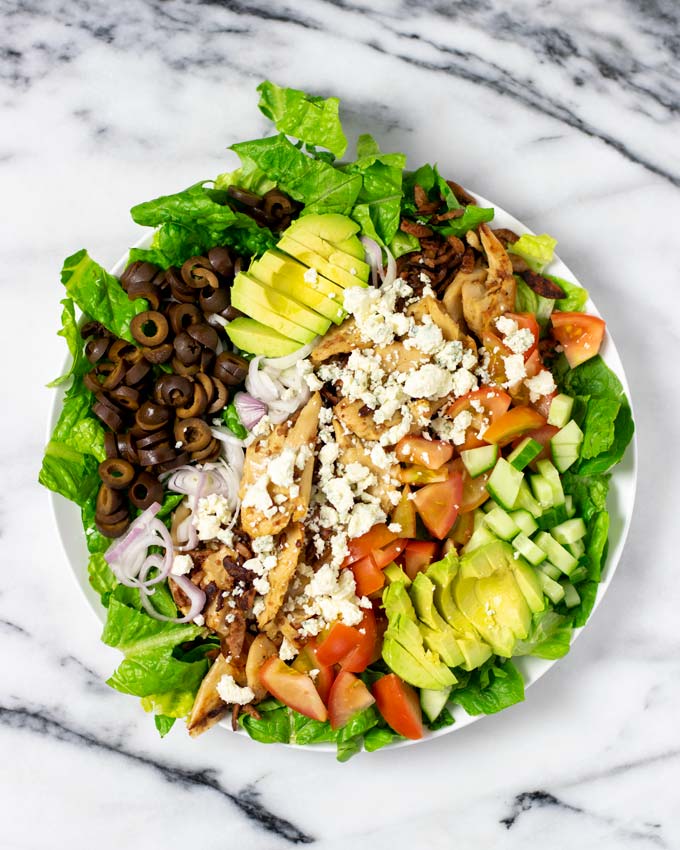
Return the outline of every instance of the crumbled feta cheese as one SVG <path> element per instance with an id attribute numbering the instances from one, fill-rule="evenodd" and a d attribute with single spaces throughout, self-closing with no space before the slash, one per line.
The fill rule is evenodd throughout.
<path id="1" fill-rule="evenodd" d="M 452 375 L 441 367 L 434 364 L 425 364 L 408 375 L 404 384 L 404 391 L 413 398 L 437 399 L 447 395 L 452 389 Z"/>
<path id="2" fill-rule="evenodd" d="M 473 373 L 464 368 L 456 370 L 452 377 L 452 389 L 454 394 L 457 398 L 467 394 L 477 387 L 477 380 Z"/>
<path id="3" fill-rule="evenodd" d="M 510 388 L 526 377 L 526 373 L 523 356 L 520 354 L 513 354 L 508 356 L 503 356 L 503 359 L 507 381 L 503 385 Z"/>
<path id="4" fill-rule="evenodd" d="M 349 484 L 346 480 L 339 478 L 334 478 L 328 482 L 324 489 L 325 494 L 332 505 L 336 508 L 340 515 L 348 514 L 353 504 L 353 495 Z"/>
<path id="5" fill-rule="evenodd" d="M 438 351 L 442 347 L 443 337 L 441 329 L 436 325 L 431 320 L 426 323 L 415 325 L 411 331 L 410 336 L 404 342 L 404 346 L 408 348 L 415 348 L 426 354 L 432 354 Z"/>
<path id="6" fill-rule="evenodd" d="M 515 333 L 518 329 L 518 325 L 516 321 L 506 316 L 500 316 L 496 321 L 496 327 L 502 335 L 507 336 Z"/>
<path id="7" fill-rule="evenodd" d="M 198 614 L 197 616 L 193 618 L 194 625 L 195 624 L 199 626 L 203 626 L 205 623 L 205 619 L 203 615 L 202 614 Z"/>
<path id="8" fill-rule="evenodd" d="M 255 696 L 253 690 L 249 687 L 241 687 L 237 685 L 233 677 L 227 674 L 222 676 L 217 684 L 217 692 L 222 700 L 229 705 L 244 705 L 253 701 Z"/>
<path id="9" fill-rule="evenodd" d="M 367 532 L 376 524 L 382 522 L 386 519 L 386 515 L 379 505 L 362 503 L 357 503 L 353 508 L 350 515 L 348 526 L 348 535 L 350 539 L 356 538 L 361 536 Z"/>
<path id="10" fill-rule="evenodd" d="M 310 267 L 305 272 L 303 276 L 304 281 L 308 283 L 313 284 L 317 283 L 318 277 L 318 273 L 316 268 Z"/>
<path id="11" fill-rule="evenodd" d="M 192 521 L 197 531 L 199 540 L 208 540 L 217 539 L 229 545 L 231 540 L 231 532 L 226 530 L 233 520 L 233 511 L 230 501 L 224 496 L 220 494 L 210 494 L 203 498 L 199 499 L 197 507 L 192 516 Z"/>
<path id="12" fill-rule="evenodd" d="M 276 485 L 284 488 L 288 488 L 292 485 L 296 458 L 296 451 L 291 448 L 284 448 L 281 454 L 271 459 L 267 469 L 268 476 L 271 482 Z"/>
<path id="13" fill-rule="evenodd" d="M 537 375 L 531 378 L 527 378 L 524 382 L 525 386 L 530 390 L 530 400 L 535 403 L 541 396 L 550 394 L 555 391 L 556 385 L 553 376 L 550 371 L 543 369 Z"/>
<path id="14" fill-rule="evenodd" d="M 279 657 L 284 661 L 292 660 L 294 658 L 298 655 L 298 651 L 294 645 L 284 636 L 279 651 Z"/>
<path id="15" fill-rule="evenodd" d="M 172 575 L 179 576 L 186 575 L 192 570 L 194 565 L 191 556 L 186 554 L 180 554 L 174 556 L 171 572 Z"/>
<path id="16" fill-rule="evenodd" d="M 466 430 L 472 425 L 472 414 L 467 410 L 463 410 L 453 419 L 451 437 L 452 442 L 456 445 L 460 445 L 465 442 Z"/>

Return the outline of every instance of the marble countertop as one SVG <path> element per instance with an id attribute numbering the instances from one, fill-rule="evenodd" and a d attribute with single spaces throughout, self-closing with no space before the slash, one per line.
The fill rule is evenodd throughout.
<path id="1" fill-rule="evenodd" d="M 255 0 L 120 0 L 116 2 L 0 1 L 0 81 L 1 291 L 7 314 L 1 340 L 5 390 L 0 429 L 0 813 L 3 850 L 201 847 L 264 850 L 305 843 L 321 848 L 484 847 L 679 848 L 680 688 L 679 588 L 673 480 L 679 475 L 677 370 L 680 191 L 680 11 L 674 0 L 415 2 L 392 0 Z M 64 357 L 57 329 L 60 260 L 83 245 L 108 266 L 140 235 L 127 214 L 132 204 L 228 169 L 227 144 L 265 131 L 253 88 L 264 78 L 340 97 L 349 134 L 371 129 L 385 149 L 407 151 L 411 163 L 438 161 L 446 173 L 497 202 L 533 228 L 556 235 L 560 254 L 591 292 L 617 343 L 634 393 L 641 474 L 628 547 L 610 591 L 572 652 L 529 691 L 525 703 L 423 746 L 359 756 L 342 767 L 328 754 L 261 746 L 220 729 L 194 742 L 178 727 L 162 742 L 136 703 L 103 685 L 117 654 L 98 642 L 100 626 L 68 572 L 45 492 L 35 483 L 52 395 L 45 387 Z"/>

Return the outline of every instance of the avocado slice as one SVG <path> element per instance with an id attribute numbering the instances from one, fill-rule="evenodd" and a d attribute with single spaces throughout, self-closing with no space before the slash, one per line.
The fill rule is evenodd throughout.
<path id="1" fill-rule="evenodd" d="M 418 627 L 424 644 L 426 648 L 438 654 L 448 667 L 456 667 L 462 665 L 465 660 L 454 633 L 446 624 L 444 628 L 440 630 L 436 630 L 431 628 L 423 622 L 419 622 Z"/>
<path id="2" fill-rule="evenodd" d="M 389 584 L 390 583 L 402 582 L 407 587 L 411 584 L 411 580 L 400 566 L 394 562 L 392 562 L 382 570 Z"/>
<path id="3" fill-rule="evenodd" d="M 298 227 L 293 233 L 287 231 L 285 235 L 311 250 L 326 260 L 332 265 L 343 269 L 357 277 L 363 282 L 367 282 L 370 275 L 370 267 L 364 260 L 365 253 L 362 244 L 355 235 L 341 244 L 350 247 L 349 252 L 339 246 L 325 240 L 302 228 Z"/>
<path id="4" fill-rule="evenodd" d="M 253 262 L 248 271 L 248 275 L 277 291 L 291 297 L 337 324 L 341 323 L 347 315 L 343 308 L 343 299 L 342 290 L 329 283 L 339 294 L 331 293 L 332 297 L 326 295 L 313 283 L 305 280 L 304 275 L 308 270 L 302 265 L 288 257 L 288 262 L 269 262 L 267 258 L 268 251 L 261 258 Z"/>
<path id="5" fill-rule="evenodd" d="M 256 262 L 261 269 L 272 274 L 279 273 L 292 266 L 301 271 L 302 275 L 309 270 L 307 266 L 299 262 L 289 255 L 275 248 L 267 250 Z M 331 300 L 336 301 L 341 305 L 344 295 L 344 289 L 321 275 L 317 271 L 317 278 L 314 284 L 308 284 Z"/>
<path id="6" fill-rule="evenodd" d="M 412 621 L 416 621 L 416 613 L 413 607 L 411 600 L 407 591 L 405 582 L 396 581 L 388 585 L 383 592 L 382 600 L 384 608 L 390 623 L 399 615 L 403 615 Z"/>
<path id="7" fill-rule="evenodd" d="M 477 594 L 478 578 L 463 578 L 459 576 L 456 580 L 454 587 L 454 598 L 459 609 L 491 647 L 496 654 L 506 657 L 511 657 L 516 641 L 515 635 L 509 627 L 497 621 L 494 610 L 491 606 L 488 599 L 481 599 Z"/>
<path id="8" fill-rule="evenodd" d="M 290 236 L 284 234 L 277 244 L 278 248 L 294 257 L 302 263 L 314 268 L 324 276 L 343 288 L 368 285 L 357 275 L 352 275 L 349 271 L 332 264 L 316 252 L 303 245 Z"/>
<path id="9" fill-rule="evenodd" d="M 298 230 L 305 230 L 331 243 L 338 244 L 350 239 L 358 233 L 361 226 L 345 215 L 334 213 L 326 213 L 324 214 L 312 214 L 304 215 L 293 222 L 286 232 L 292 233 Z"/>
<path id="10" fill-rule="evenodd" d="M 234 286 L 231 292 L 232 306 L 254 319 L 279 333 L 296 341 L 300 344 L 305 344 L 313 341 L 317 335 L 314 331 L 304 328 L 293 321 L 275 311 L 264 299 L 258 299 L 256 294 L 251 294 L 243 287 L 238 289 Z"/>
<path id="11" fill-rule="evenodd" d="M 245 316 L 240 316 L 230 322 L 225 329 L 228 337 L 237 348 L 250 353 L 267 357 L 278 357 L 288 355 L 300 348 L 300 343 L 285 336 L 252 318 Z"/>
<path id="12" fill-rule="evenodd" d="M 244 272 L 240 272 L 236 276 L 231 292 L 232 305 L 243 312 L 257 319 L 250 308 L 251 304 L 256 303 L 264 307 L 268 310 L 310 331 L 315 335 L 322 335 L 329 329 L 330 321 L 290 296 L 276 291 Z"/>
<path id="13" fill-rule="evenodd" d="M 417 624 L 402 614 L 397 614 L 395 618 L 390 620 L 383 644 L 383 658 L 392 670 L 411 684 L 435 690 L 451 686 L 458 680 L 449 669 L 440 659 L 438 655 L 424 647 L 422 638 Z"/>
<path id="14" fill-rule="evenodd" d="M 519 557 L 510 564 L 514 577 L 532 613 L 541 613 L 545 608 L 545 600 L 540 582 L 532 566 L 523 558 Z"/>

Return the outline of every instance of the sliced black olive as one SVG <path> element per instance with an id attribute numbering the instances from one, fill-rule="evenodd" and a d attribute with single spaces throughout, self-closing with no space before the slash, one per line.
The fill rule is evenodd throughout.
<path id="1" fill-rule="evenodd" d="M 138 449 L 139 464 L 145 467 L 163 463 L 169 461 L 175 457 L 176 453 L 175 449 L 167 443 L 163 444 L 146 449 Z"/>
<path id="2" fill-rule="evenodd" d="M 198 416 L 204 412 L 208 405 L 208 398 L 202 385 L 198 382 L 193 384 L 193 395 L 190 405 L 176 407 L 176 414 L 179 419 L 187 419 Z"/>
<path id="3" fill-rule="evenodd" d="M 193 397 L 193 385 L 191 380 L 184 376 L 173 374 L 170 375 L 166 374 L 158 378 L 154 387 L 154 395 L 156 400 L 172 407 L 176 407 L 184 405 L 190 402 Z"/>
<path id="4" fill-rule="evenodd" d="M 229 396 L 228 390 L 224 384 L 220 379 L 213 377 L 214 395 L 210 404 L 206 412 L 209 414 L 213 414 L 223 409 L 227 403 Z"/>
<path id="5" fill-rule="evenodd" d="M 156 365 L 167 362 L 173 356 L 173 345 L 167 342 L 160 345 L 153 347 L 144 346 L 142 349 L 145 359 L 149 362 Z"/>
<path id="6" fill-rule="evenodd" d="M 113 431 L 118 431 L 123 428 L 124 420 L 121 411 L 101 395 L 94 404 L 92 408 L 93 413 Z"/>
<path id="7" fill-rule="evenodd" d="M 128 494 L 131 502 L 141 510 L 145 510 L 155 502 L 162 503 L 163 497 L 163 488 L 158 479 L 148 472 L 142 471 L 131 486 Z"/>
<path id="8" fill-rule="evenodd" d="M 130 321 L 130 331 L 135 340 L 145 346 L 153 347 L 159 345 L 164 342 L 167 337 L 169 329 L 167 320 L 163 314 L 156 310 L 149 310 L 138 314 Z"/>
<path id="9" fill-rule="evenodd" d="M 262 200 L 262 196 L 248 190 L 232 185 L 227 188 L 227 194 L 234 199 L 249 207 L 258 207 Z"/>
<path id="10" fill-rule="evenodd" d="M 219 441 L 213 438 L 205 448 L 193 451 L 191 454 L 192 460 L 203 462 L 213 460 L 219 456 L 221 449 Z"/>
<path id="11" fill-rule="evenodd" d="M 97 518 L 102 518 L 111 516 L 120 509 L 124 502 L 124 495 L 121 491 L 113 489 L 106 484 L 102 483 L 97 494 L 96 505 L 96 514 Z"/>
<path id="12" fill-rule="evenodd" d="M 209 425 L 204 420 L 196 418 L 189 418 L 182 420 L 177 420 L 174 427 L 174 433 L 176 440 L 182 443 L 182 448 L 189 452 L 197 451 L 205 448 L 212 441 L 212 436 Z"/>
<path id="13" fill-rule="evenodd" d="M 190 287 L 183 281 L 178 268 L 171 267 L 166 272 L 165 279 L 170 288 L 171 294 L 176 301 L 187 303 L 195 302 L 196 297 L 196 291 Z"/>
<path id="14" fill-rule="evenodd" d="M 248 362 L 243 358 L 231 352 L 223 352 L 218 355 L 213 371 L 214 375 L 227 386 L 235 386 L 244 382 L 248 372 Z"/>
<path id="15" fill-rule="evenodd" d="M 185 303 L 180 303 L 176 304 L 172 304 L 168 310 L 168 314 L 174 334 L 178 334 L 186 330 L 189 325 L 203 321 L 200 311 L 195 304 Z"/>
<path id="16" fill-rule="evenodd" d="M 213 327 L 206 323 L 197 323 L 189 326 L 186 332 L 191 338 L 210 350 L 215 351 L 218 344 L 218 336 L 216 331 Z"/>
<path id="17" fill-rule="evenodd" d="M 132 482 L 135 472 L 134 468 L 130 462 L 122 458 L 108 458 L 100 463 L 98 469 L 100 477 L 105 484 L 115 490 L 125 489 Z"/>
<path id="18" fill-rule="evenodd" d="M 105 356 L 109 347 L 110 337 L 96 337 L 89 340 L 85 347 L 85 355 L 90 363 L 95 364 Z"/>
<path id="19" fill-rule="evenodd" d="M 170 409 L 164 405 L 157 404 L 151 401 L 145 401 L 139 408 L 135 416 L 135 421 L 139 427 L 146 431 L 152 431 L 157 430 L 165 426 L 168 422 L 170 418 Z"/>
<path id="20" fill-rule="evenodd" d="M 216 289 L 209 288 L 201 290 L 199 297 L 199 304 L 202 310 L 207 314 L 216 313 L 220 313 L 228 307 L 230 302 L 230 298 L 229 291 L 223 287 Z"/>
<path id="21" fill-rule="evenodd" d="M 174 344 L 174 348 L 177 358 L 185 365 L 190 365 L 199 362 L 202 348 L 200 343 L 191 337 L 187 331 L 183 331 L 175 337 Z"/>
<path id="22" fill-rule="evenodd" d="M 210 249 L 207 256 L 211 266 L 217 274 L 225 278 L 230 278 L 233 274 L 234 267 L 232 258 L 228 249 L 224 247 L 215 247 Z"/>
<path id="23" fill-rule="evenodd" d="M 151 281 L 143 281 L 132 281 L 128 286 L 127 290 L 128 298 L 132 300 L 139 298 L 143 298 L 148 301 L 152 310 L 158 310 L 161 298 L 159 289 L 157 285 Z"/>
<path id="24" fill-rule="evenodd" d="M 140 400 L 140 392 L 132 387 L 126 386 L 120 386 L 111 391 L 110 395 L 113 400 L 122 407 L 133 412 L 139 408 Z"/>
<path id="25" fill-rule="evenodd" d="M 96 519 L 95 522 L 96 527 L 102 535 L 108 538 L 116 538 L 121 536 L 130 524 L 129 516 L 127 516 L 114 524 L 104 523 Z"/>

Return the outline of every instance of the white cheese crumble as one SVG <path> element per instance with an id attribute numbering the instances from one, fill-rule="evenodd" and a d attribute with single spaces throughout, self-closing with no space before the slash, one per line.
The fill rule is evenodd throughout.
<path id="1" fill-rule="evenodd" d="M 233 521 L 234 515 L 230 501 L 224 496 L 220 494 L 210 494 L 203 498 L 199 499 L 197 507 L 192 516 L 192 522 L 197 530 L 199 541 L 217 539 L 227 545 L 231 545 L 233 537 L 229 527 Z"/>
<path id="2" fill-rule="evenodd" d="M 404 386 L 404 391 L 413 398 L 439 399 L 447 395 L 452 391 L 452 376 L 447 370 L 434 364 L 425 364 L 418 369 L 408 374 Z"/>
<path id="3" fill-rule="evenodd" d="M 174 557 L 170 575 L 180 576 L 188 574 L 192 570 L 194 565 L 191 556 L 186 554 L 179 554 Z"/>
<path id="4" fill-rule="evenodd" d="M 318 273 L 316 268 L 310 267 L 304 273 L 303 277 L 304 281 L 308 283 L 313 284 L 317 283 L 318 277 Z"/>
<path id="5" fill-rule="evenodd" d="M 541 370 L 537 375 L 524 381 L 525 385 L 530 390 L 530 400 L 535 403 L 541 396 L 550 394 L 555 391 L 556 385 L 552 374 L 547 370 Z"/>
<path id="6" fill-rule="evenodd" d="M 253 690 L 249 687 L 239 687 L 232 676 L 227 674 L 221 677 L 216 687 L 218 693 L 221 699 L 226 703 L 230 705 L 244 705 L 253 701 L 255 696 Z"/>
<path id="7" fill-rule="evenodd" d="M 504 365 L 507 381 L 502 385 L 509 388 L 513 386 L 525 378 L 526 374 L 524 359 L 521 354 L 513 354 L 511 355 L 502 357 Z"/>
<path id="8" fill-rule="evenodd" d="M 288 661 L 294 659 L 298 655 L 298 651 L 294 645 L 284 636 L 279 651 L 279 657 L 284 661 Z"/>
<path id="9" fill-rule="evenodd" d="M 339 620 L 350 626 L 359 624 L 363 617 L 362 608 L 369 607 L 371 603 L 364 597 L 360 598 L 356 597 L 356 585 L 351 570 L 334 568 L 326 563 L 313 576 L 297 601 L 307 616 L 299 630 L 302 635 L 313 636 L 317 634 L 330 623 Z"/>

